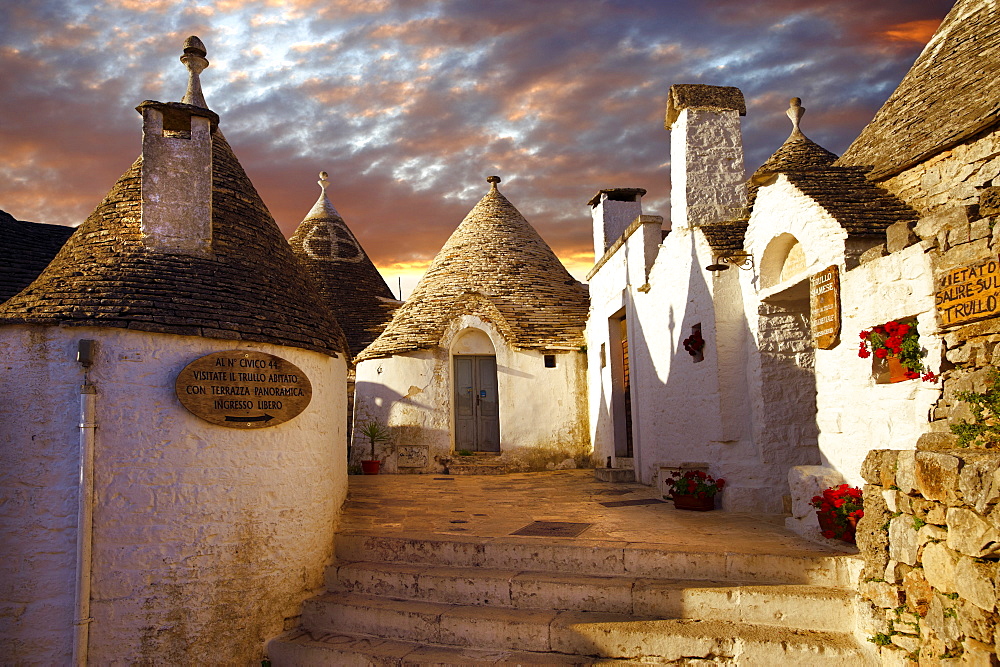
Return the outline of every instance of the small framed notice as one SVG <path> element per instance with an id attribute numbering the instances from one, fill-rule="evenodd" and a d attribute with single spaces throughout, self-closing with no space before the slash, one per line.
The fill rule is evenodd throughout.
<path id="1" fill-rule="evenodd" d="M 287 360 L 262 352 L 243 350 L 234 350 L 209 354 L 192 361 L 178 375 L 175 385 L 176 394 L 182 405 L 201 419 L 220 426 L 247 429 L 269 427 L 289 421 L 305 410 L 311 400 L 312 390 L 310 382 L 303 371 Z"/>
<path id="2" fill-rule="evenodd" d="M 815 274 L 810 277 L 810 314 L 813 342 L 818 349 L 830 349 L 838 345 L 841 326 L 841 309 L 839 275 L 839 266 L 833 265 Z"/>

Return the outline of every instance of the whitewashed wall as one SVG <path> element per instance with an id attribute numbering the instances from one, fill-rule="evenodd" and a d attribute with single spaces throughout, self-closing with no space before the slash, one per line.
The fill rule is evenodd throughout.
<path id="1" fill-rule="evenodd" d="M 633 427 L 634 465 L 639 482 L 656 485 L 660 465 L 704 461 L 713 475 L 724 477 L 731 484 L 722 496 L 722 507 L 732 510 L 781 511 L 781 498 L 775 491 L 784 482 L 785 468 L 763 465 L 750 433 L 751 416 L 746 377 L 748 331 L 743 312 L 737 268 L 715 274 L 704 269 L 713 262 L 713 252 L 699 229 L 675 229 L 661 244 L 650 249 L 643 234 L 637 232 L 590 278 L 591 314 L 587 330 L 590 382 L 589 392 L 591 427 L 596 459 L 603 461 L 614 454 L 611 400 L 613 383 L 611 357 L 618 352 L 610 340 L 608 319 L 625 309 L 629 340 Z M 681 345 L 699 322 L 705 342 L 705 360 L 696 363 Z M 600 349 L 604 343 L 607 363 L 601 368 Z"/>
<path id="2" fill-rule="evenodd" d="M 816 202 L 798 190 L 783 175 L 760 190 L 746 235 L 746 246 L 761 263 L 758 273 L 775 272 L 766 262 L 781 260 L 766 252 L 774 239 L 790 232 L 800 243 L 805 255 L 805 270 L 778 285 L 761 289 L 759 276 L 742 276 L 747 296 L 745 307 L 755 341 L 752 376 L 761 372 L 761 349 L 800 345 L 802 336 L 791 331 L 786 339 L 765 328 L 761 299 L 774 298 L 809 275 L 834 264 L 841 268 L 842 340 L 834 349 L 810 351 L 816 386 L 815 429 L 820 461 L 808 461 L 808 441 L 800 459 L 789 458 L 788 465 L 822 464 L 839 472 L 850 484 L 862 484 L 859 466 L 870 449 L 913 449 L 917 437 L 928 430 L 927 412 L 939 393 L 936 385 L 916 381 L 877 385 L 872 377 L 872 361 L 858 358 L 859 332 L 892 319 L 917 316 L 923 345 L 929 350 L 928 359 L 940 359 L 940 341 L 934 334 L 936 326 L 930 261 L 920 244 L 846 271 L 845 257 L 846 231 Z M 794 403 L 797 396 L 774 390 L 782 378 L 755 384 L 755 438 L 764 446 L 780 447 L 782 441 L 794 449 L 794 429 L 766 417 L 770 414 L 798 414 L 801 425 L 802 407 Z"/>
<path id="3" fill-rule="evenodd" d="M 180 664 L 229 662 L 247 664 L 261 659 L 264 641 L 294 624 L 302 600 L 323 588 L 323 569 L 332 560 L 334 528 L 346 491 L 344 414 L 346 361 L 295 348 L 110 329 L 12 326 L 0 328 L 0 488 L 4 554 L 0 574 L 0 633 L 5 637 L 5 660 L 17 663 L 69 663 L 72 636 L 76 523 L 80 365 L 75 360 L 78 339 L 97 339 L 98 355 L 89 377 L 97 388 L 93 578 L 90 656 L 95 665 L 114 662 Z M 176 375 L 188 363 L 204 354 L 230 349 L 257 350 L 286 358 L 307 373 L 313 386 L 313 400 L 305 412 L 280 426 L 253 430 L 229 429 L 205 423 L 182 407 L 173 392 Z"/>
<path id="4" fill-rule="evenodd" d="M 389 425 L 394 432 L 393 445 L 420 445 L 428 447 L 428 471 L 442 470 L 444 460 L 454 455 L 453 370 L 451 354 L 490 354 L 489 349 L 469 348 L 461 335 L 472 328 L 488 335 L 496 355 L 500 409 L 500 448 L 503 457 L 535 467 L 571 457 L 589 457 L 586 397 L 586 357 L 583 352 L 558 350 L 537 351 L 512 349 L 492 325 L 475 316 L 465 315 L 453 321 L 443 336 L 441 346 L 433 349 L 362 361 L 357 366 L 355 422 L 369 416 Z M 368 443 L 355 433 L 352 450 L 352 462 L 368 458 Z M 379 454 L 388 472 L 397 471 L 390 447 L 380 447 Z M 544 368 L 545 353 L 556 354 L 557 368 Z"/>

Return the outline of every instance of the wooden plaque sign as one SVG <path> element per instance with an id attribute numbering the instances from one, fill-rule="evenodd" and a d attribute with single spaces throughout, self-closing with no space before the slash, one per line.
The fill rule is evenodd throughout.
<path id="1" fill-rule="evenodd" d="M 178 375 L 175 385 L 176 394 L 182 405 L 195 415 L 213 424 L 233 428 L 260 428 L 277 425 L 292 419 L 303 411 L 311 401 L 312 387 L 306 375 L 294 364 L 277 356 L 255 351 L 234 350 L 209 354 L 192 361 Z"/>
<path id="2" fill-rule="evenodd" d="M 834 265 L 810 276 L 810 316 L 813 340 L 818 349 L 831 349 L 838 344 L 841 325 L 841 312 L 839 274 L 838 266 Z"/>
<path id="3" fill-rule="evenodd" d="M 962 324 L 1000 315 L 1000 261 L 995 258 L 976 265 L 952 269 L 940 277 L 935 297 L 936 307 L 944 327 Z"/>

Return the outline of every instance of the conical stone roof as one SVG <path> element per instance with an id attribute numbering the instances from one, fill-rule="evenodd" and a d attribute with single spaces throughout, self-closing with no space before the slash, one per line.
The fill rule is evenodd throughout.
<path id="1" fill-rule="evenodd" d="M 879 180 L 890 177 L 1000 124 L 1000 30 L 1000 4 L 995 0 L 958 0 L 954 5 L 898 87 L 840 159 L 838 165 L 870 168 L 869 178 Z"/>
<path id="2" fill-rule="evenodd" d="M 583 332 L 589 306 L 588 289 L 571 276 L 550 248 L 521 214 L 497 189 L 498 177 L 490 177 L 491 189 L 470 212 L 441 249 L 410 297 L 397 313 L 382 335 L 359 355 L 358 361 L 436 347 L 449 323 L 462 314 L 475 314 L 494 325 L 512 347 L 536 349 L 578 347 L 584 344 Z"/>
<path id="3" fill-rule="evenodd" d="M 334 313 L 346 336 L 351 353 L 357 355 L 382 332 L 400 303 L 396 300 L 380 274 L 327 196 L 327 172 L 321 172 L 319 183 L 322 189 L 318 200 L 294 233 L 289 242 L 296 255 L 303 264 L 325 302 Z"/>
<path id="4" fill-rule="evenodd" d="M 75 230 L 66 226 L 20 221 L 4 211 L 0 210 L 0 304 L 12 297 L 30 284 L 46 267 Z"/>
<path id="5" fill-rule="evenodd" d="M 812 141 L 801 132 L 799 124 L 805 110 L 799 98 L 791 98 L 787 114 L 793 125 L 791 134 L 772 156 L 755 171 L 747 184 L 747 205 L 739 219 L 700 227 L 715 252 L 720 254 L 742 249 L 750 215 L 754 207 L 760 187 L 782 173 L 795 187 L 818 203 L 851 235 L 876 236 L 883 234 L 889 225 L 902 220 L 913 221 L 918 216 L 908 205 L 867 179 L 864 169 L 837 165 L 838 156 Z"/>
<path id="6" fill-rule="evenodd" d="M 212 338 L 263 342 L 308 349 L 334 356 L 347 351 L 346 340 L 335 319 L 290 248 L 220 130 L 213 127 L 212 148 L 211 252 L 200 256 L 151 250 L 142 231 L 142 156 L 124 173 L 101 203 L 70 238 L 48 266 L 29 286 L 0 306 L 0 323 L 108 327 Z M 197 78 L 192 76 L 183 106 L 198 107 L 207 115 Z"/>

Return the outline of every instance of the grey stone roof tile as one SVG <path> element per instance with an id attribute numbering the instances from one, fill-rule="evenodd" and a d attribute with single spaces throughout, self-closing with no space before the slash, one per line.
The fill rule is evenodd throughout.
<path id="1" fill-rule="evenodd" d="M 140 227 L 141 203 L 140 157 L 117 183 L 46 268 L 29 286 L 0 306 L 0 325 L 19 323 L 50 325 L 124 327 L 144 331 L 264 342 L 313 350 L 331 355 L 347 351 L 347 343 L 338 324 L 277 227 L 220 131 L 213 133 L 213 256 L 207 258 L 148 251 Z"/>
<path id="2" fill-rule="evenodd" d="M 1000 5 L 994 0 L 959 0 L 948 14 L 900 84 L 840 159 L 838 165 L 870 168 L 869 178 L 879 180 L 891 176 L 1000 124 Z"/>
<path id="3" fill-rule="evenodd" d="M 412 294 L 380 336 L 358 356 L 358 361 L 436 347 L 449 323 L 462 314 L 474 314 L 493 324 L 514 348 L 576 347 L 584 344 L 583 331 L 589 307 L 589 295 L 586 287 L 571 276 L 549 247 L 520 213 L 497 189 L 495 183 L 490 191 L 470 212 L 441 249 Z"/>
<path id="4" fill-rule="evenodd" d="M 0 210 L 0 304 L 9 299 L 33 282 L 51 261 L 76 229 L 71 227 L 15 220 L 10 214 Z"/>
<path id="5" fill-rule="evenodd" d="M 305 267 L 323 299 L 336 316 L 346 336 L 351 353 L 357 355 L 382 332 L 401 303 L 396 300 L 380 274 L 356 238 L 327 197 L 325 182 L 326 172 L 322 172 L 320 184 L 323 190 L 317 202 L 298 227 L 289 242 L 296 255 Z"/>

